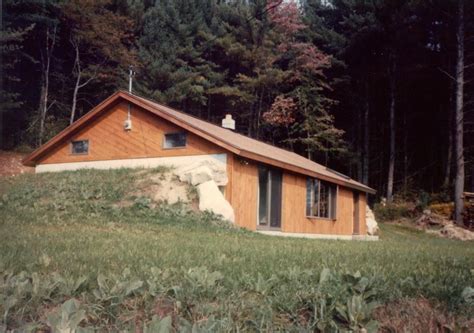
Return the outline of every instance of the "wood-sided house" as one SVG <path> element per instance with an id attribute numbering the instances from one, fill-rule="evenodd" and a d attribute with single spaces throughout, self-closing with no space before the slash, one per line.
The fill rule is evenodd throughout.
<path id="1" fill-rule="evenodd" d="M 36 172 L 71 170 L 82 168 L 106 168 L 148 166 L 158 166 L 163 160 L 181 162 L 205 156 L 210 156 L 226 163 L 228 182 L 223 193 L 234 209 L 236 225 L 252 230 L 261 230 L 271 233 L 294 235 L 309 235 L 350 239 L 364 238 L 367 233 L 365 219 L 367 194 L 376 192 L 364 185 L 301 156 L 240 134 L 127 92 L 118 91 L 24 159 L 24 165 L 36 166 Z"/>

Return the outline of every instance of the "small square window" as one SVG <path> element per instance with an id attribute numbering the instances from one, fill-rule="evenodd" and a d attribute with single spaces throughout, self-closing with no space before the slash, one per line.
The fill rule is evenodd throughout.
<path id="1" fill-rule="evenodd" d="M 186 145 L 186 141 L 187 137 L 186 133 L 167 133 L 169 134 L 165 134 L 164 147 L 164 148 L 168 149 L 169 148 L 176 148 L 185 147 Z"/>
<path id="2" fill-rule="evenodd" d="M 80 140 L 76 141 L 72 141 L 71 144 L 71 153 L 74 154 L 88 154 L 89 142 L 88 140 Z"/>

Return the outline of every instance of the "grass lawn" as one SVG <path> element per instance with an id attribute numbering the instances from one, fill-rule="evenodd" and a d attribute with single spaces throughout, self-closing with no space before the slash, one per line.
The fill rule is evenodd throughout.
<path id="1" fill-rule="evenodd" d="M 365 327 L 373 331 L 377 325 L 373 312 L 374 307 L 403 299 L 426 298 L 449 312 L 469 319 L 474 309 L 468 287 L 474 287 L 474 244 L 439 238 L 396 225 L 382 225 L 381 242 L 312 240 L 269 237 L 229 227 L 211 215 L 193 213 L 180 206 L 151 208 L 149 199 L 138 195 L 133 190 L 138 178 L 147 176 L 145 171 L 118 170 L 114 171 L 86 171 L 22 176 L 0 179 L 0 316 L 0 333 L 3 327 L 53 328 L 58 326 L 57 313 L 72 319 L 67 324 L 105 330 L 147 330 L 151 332 L 158 329 L 189 330 L 193 327 L 205 331 L 272 331 L 277 330 L 312 331 L 355 330 Z"/>

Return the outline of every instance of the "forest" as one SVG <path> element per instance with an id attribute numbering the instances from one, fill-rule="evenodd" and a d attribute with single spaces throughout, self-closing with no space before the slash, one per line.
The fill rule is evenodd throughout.
<path id="1" fill-rule="evenodd" d="M 129 70 L 133 68 L 133 92 L 215 123 L 229 113 L 236 119 L 238 132 L 293 151 L 346 174 L 376 189 L 378 198 L 384 197 L 388 201 L 418 198 L 428 195 L 436 196 L 442 201 L 460 200 L 463 191 L 474 191 L 474 1 L 464 0 L 169 0 L 2 0 L 0 94 L 1 149 L 32 149 L 38 147 L 118 89 L 128 89 Z"/>

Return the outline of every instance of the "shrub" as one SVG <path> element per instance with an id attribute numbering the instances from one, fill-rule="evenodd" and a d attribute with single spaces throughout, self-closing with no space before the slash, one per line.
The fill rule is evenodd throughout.
<path id="1" fill-rule="evenodd" d="M 453 215 L 454 209 L 454 203 L 450 202 L 452 203 L 441 203 L 433 204 L 428 207 L 432 212 L 437 214 L 442 215 L 449 218 Z"/>
<path id="2" fill-rule="evenodd" d="M 398 220 L 402 218 L 409 218 L 413 216 L 413 209 L 407 204 L 402 204 L 400 203 L 383 205 L 379 203 L 374 205 L 374 213 L 376 220 L 381 222 Z"/>

